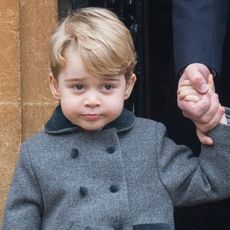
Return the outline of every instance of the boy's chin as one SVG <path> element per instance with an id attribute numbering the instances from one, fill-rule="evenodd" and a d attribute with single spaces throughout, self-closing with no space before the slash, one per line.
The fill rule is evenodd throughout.
<path id="1" fill-rule="evenodd" d="M 104 126 L 105 128 L 106 124 L 100 125 L 89 125 L 91 124 L 87 125 L 84 125 L 80 124 L 82 125 L 78 125 L 82 130 L 89 131 L 90 132 L 91 130 L 91 132 L 96 131 L 103 129 Z"/>

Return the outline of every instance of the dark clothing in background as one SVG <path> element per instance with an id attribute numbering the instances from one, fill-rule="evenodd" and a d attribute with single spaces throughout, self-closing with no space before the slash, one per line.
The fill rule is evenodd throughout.
<path id="1" fill-rule="evenodd" d="M 191 0 L 193 1 L 172 0 L 173 24 L 174 51 L 175 63 L 175 67 L 177 73 L 184 67 L 192 63 L 202 63 L 220 73 L 222 60 L 222 53 L 225 34 L 227 26 L 228 7 L 230 3 L 230 0 Z"/>

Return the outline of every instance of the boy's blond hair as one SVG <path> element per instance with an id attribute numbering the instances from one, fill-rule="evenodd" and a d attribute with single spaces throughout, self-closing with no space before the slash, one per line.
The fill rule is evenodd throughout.
<path id="1" fill-rule="evenodd" d="M 132 74 L 136 63 L 136 54 L 132 38 L 130 32 L 114 13 L 104 8 L 97 8 L 89 7 L 80 9 L 70 15 L 60 24 L 51 38 L 50 47 L 50 62 L 51 70 L 54 76 L 57 77 L 61 69 L 65 63 L 64 51 L 70 44 L 74 44 L 79 52 L 86 69 L 91 73 L 97 76 L 109 76 L 123 74 L 125 75 L 126 80 L 128 80 Z"/>

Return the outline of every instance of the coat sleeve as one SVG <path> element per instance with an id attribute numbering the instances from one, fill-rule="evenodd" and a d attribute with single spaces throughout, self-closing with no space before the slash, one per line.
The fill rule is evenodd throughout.
<path id="1" fill-rule="evenodd" d="M 175 69 L 177 74 L 186 66 L 192 63 L 201 63 L 213 69 L 218 73 L 220 73 L 222 55 L 225 32 L 226 31 L 229 0 L 180 0 L 172 0 L 172 13 L 173 33 L 174 47 Z"/>
<path id="2" fill-rule="evenodd" d="M 8 198 L 4 212 L 3 230 L 10 230 L 15 229 L 19 230 L 30 229 L 40 229 L 42 212 L 42 198 L 39 185 L 36 176 L 34 175 L 29 156 L 25 145 L 22 145 L 21 148 L 18 161 L 17 162 L 8 197 Z"/>
<path id="3" fill-rule="evenodd" d="M 170 194 L 175 206 L 179 206 L 192 205 L 212 201 L 218 200 L 230 197 L 230 140 L 230 127 L 224 125 L 220 125 L 210 132 L 210 135 L 215 142 L 213 146 L 202 146 L 199 157 L 194 156 L 191 150 L 185 146 L 181 146 L 177 145 L 171 140 L 165 136 L 165 128 L 162 127 L 164 134 L 159 138 L 157 163 L 158 163 L 159 174 L 162 182 Z"/>

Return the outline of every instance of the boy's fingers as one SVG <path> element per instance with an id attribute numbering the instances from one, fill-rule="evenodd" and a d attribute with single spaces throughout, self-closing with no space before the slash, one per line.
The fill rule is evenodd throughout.
<path id="1" fill-rule="evenodd" d="M 178 99 L 181 100 L 185 98 L 187 96 L 191 96 L 189 95 L 194 96 L 195 96 L 199 99 L 201 97 L 198 97 L 202 95 L 197 92 L 197 91 L 190 87 L 186 86 L 183 86 L 185 87 L 181 87 L 178 91 L 177 93 L 178 95 Z"/>
<path id="2" fill-rule="evenodd" d="M 181 100 L 197 102 L 200 98 L 202 94 L 201 94 L 194 89 L 194 87 L 193 89 L 189 80 L 183 80 L 179 85 L 177 93 L 178 95 L 178 99 Z M 213 78 L 212 74 L 210 74 L 208 80 L 209 92 L 208 90 L 209 95 L 213 95 L 211 94 L 215 93 L 215 89 L 214 85 Z"/>
<path id="3" fill-rule="evenodd" d="M 184 93 L 189 92 L 190 94 L 201 95 L 200 93 L 195 90 L 192 86 L 180 86 L 178 89 L 177 93 L 178 95 Z"/>
<path id="4" fill-rule="evenodd" d="M 194 103 L 198 102 L 200 98 L 198 96 L 194 95 L 185 95 L 183 99 L 184 100 L 188 102 L 194 102 Z"/>
<path id="5" fill-rule="evenodd" d="M 201 99 L 197 102 L 196 103 L 192 102 L 188 102 L 183 100 L 179 100 L 178 98 L 177 102 L 179 107 L 182 111 L 185 116 L 193 120 L 199 120 L 200 117 L 208 111 L 211 105 L 210 102 L 210 95 L 202 95 Z"/>
<path id="6" fill-rule="evenodd" d="M 213 75 L 211 73 L 208 78 L 208 79 L 209 93 L 211 89 L 212 94 L 213 93 L 215 93 L 215 87 L 213 79 Z"/>
<path id="7" fill-rule="evenodd" d="M 196 129 L 196 133 L 198 138 L 202 144 L 207 145 L 212 145 L 213 144 L 213 140 L 203 132 L 198 129 Z"/>
<path id="8" fill-rule="evenodd" d="M 179 87 L 178 88 L 185 86 L 191 86 L 191 82 L 189 80 L 183 79 L 185 80 L 180 80 L 179 83 Z"/>

